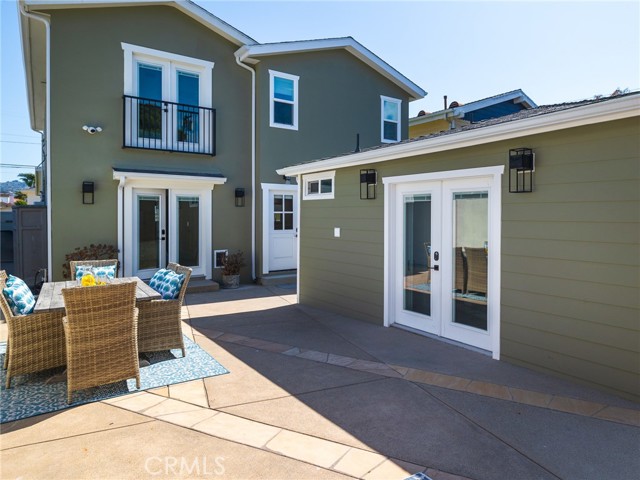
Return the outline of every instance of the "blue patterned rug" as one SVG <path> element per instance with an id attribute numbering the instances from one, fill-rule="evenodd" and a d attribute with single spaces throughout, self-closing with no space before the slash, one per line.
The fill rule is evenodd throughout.
<path id="1" fill-rule="evenodd" d="M 131 393 L 218 375 L 229 373 L 223 366 L 191 340 L 185 337 L 186 356 L 182 358 L 180 349 L 163 352 L 146 353 L 140 356 L 148 362 L 142 362 L 140 369 L 141 389 L 135 389 L 135 378 L 107 385 L 74 392 L 72 404 L 67 404 L 66 379 L 63 368 L 13 377 L 10 390 L 5 388 L 6 378 L 6 371 L 1 367 L 0 404 L 0 423 L 9 422 Z M 6 343 L 0 343 L 0 361 L 4 362 Z"/>

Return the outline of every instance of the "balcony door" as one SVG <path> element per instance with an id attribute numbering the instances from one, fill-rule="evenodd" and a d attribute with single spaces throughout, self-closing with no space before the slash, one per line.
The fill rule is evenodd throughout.
<path id="1" fill-rule="evenodd" d="M 125 147 L 207 154 L 214 154 L 215 111 L 211 108 L 212 98 L 212 62 L 131 45 L 123 44 L 125 53 L 124 124 L 124 143 Z"/>

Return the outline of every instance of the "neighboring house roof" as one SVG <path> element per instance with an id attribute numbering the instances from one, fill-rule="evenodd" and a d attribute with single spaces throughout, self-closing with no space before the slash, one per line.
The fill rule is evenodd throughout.
<path id="1" fill-rule="evenodd" d="M 377 56 L 350 37 L 334 39 L 300 41 L 265 44 L 261 44 L 193 2 L 188 0 L 18 0 L 20 6 L 29 12 L 37 13 L 39 9 L 90 8 L 162 5 L 174 7 L 238 46 L 242 48 L 237 52 L 247 59 L 255 60 L 261 56 L 327 49 L 344 49 L 407 92 L 412 100 L 423 98 L 426 92 Z M 39 131 L 45 130 L 46 78 L 46 53 L 43 46 L 46 41 L 44 28 L 41 22 L 20 15 L 20 21 L 29 108 L 32 129 Z"/>
<path id="2" fill-rule="evenodd" d="M 336 49 L 344 49 L 404 90 L 413 100 L 423 98 L 427 92 L 421 88 L 351 37 L 320 39 L 260 44 L 246 45 L 240 48 L 237 53 L 241 60 L 248 58 L 256 59 L 264 56 L 290 54 Z"/>
<path id="3" fill-rule="evenodd" d="M 537 108 L 537 104 L 520 89 L 503 93 L 461 105 L 456 102 L 451 102 L 451 105 L 457 105 L 446 109 L 408 119 L 410 126 L 418 125 L 442 119 L 461 118 L 468 120 L 473 121 L 473 113 L 482 110 L 489 109 L 502 103 L 509 102 L 514 104 L 518 104 L 524 109 Z"/>
<path id="4" fill-rule="evenodd" d="M 356 152 L 306 162 L 276 170 L 279 175 L 291 176 L 380 162 L 417 155 L 432 153 L 477 145 L 584 125 L 640 116 L 640 91 L 616 96 L 536 107 L 509 115 L 467 125 L 458 129 L 445 131 L 390 144 L 383 144 Z"/>

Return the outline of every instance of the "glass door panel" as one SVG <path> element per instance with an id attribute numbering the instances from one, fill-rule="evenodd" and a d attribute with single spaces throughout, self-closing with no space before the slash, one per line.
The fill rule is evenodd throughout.
<path id="1" fill-rule="evenodd" d="M 140 270 L 157 269 L 161 267 L 162 248 L 161 207 L 161 196 L 157 195 L 137 195 L 137 253 L 138 251 L 136 270 Z"/>
<path id="2" fill-rule="evenodd" d="M 163 91 L 162 87 L 163 83 L 163 71 L 162 66 L 139 63 L 137 64 L 138 92 L 137 118 L 138 136 L 141 140 L 145 138 L 147 147 L 155 146 L 156 141 L 162 141 L 163 123 L 163 108 L 162 101 Z"/>
<path id="3" fill-rule="evenodd" d="M 453 304 L 452 321 L 457 324 L 463 325 L 487 331 L 487 292 L 488 258 L 488 192 L 484 191 L 462 192 L 453 193 L 453 248 L 454 264 L 452 268 L 454 281 L 452 290 Z"/>
<path id="4" fill-rule="evenodd" d="M 199 95 L 200 90 L 199 83 L 199 75 L 195 73 L 180 71 L 176 71 L 177 95 L 177 110 L 175 122 L 177 131 L 176 136 L 178 142 L 183 142 L 193 144 L 193 147 L 199 143 L 200 131 L 200 115 L 199 104 L 200 100 Z"/>
<path id="5" fill-rule="evenodd" d="M 178 250 L 178 263 L 182 265 L 193 267 L 199 265 L 200 239 L 200 204 L 198 196 L 177 196 L 177 224 L 178 230 L 177 234 Z"/>
<path id="6" fill-rule="evenodd" d="M 404 269 L 403 276 L 404 284 L 403 309 L 409 311 L 429 316 L 431 315 L 431 274 L 430 270 L 432 250 L 431 245 L 431 195 L 427 194 L 404 195 L 404 256 L 403 261 Z"/>

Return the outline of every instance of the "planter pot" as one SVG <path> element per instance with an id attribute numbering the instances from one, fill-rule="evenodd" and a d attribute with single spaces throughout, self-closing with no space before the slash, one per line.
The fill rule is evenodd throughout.
<path id="1" fill-rule="evenodd" d="M 222 284 L 223 288 L 228 289 L 230 289 L 239 288 L 240 284 L 240 275 L 222 275 Z"/>

